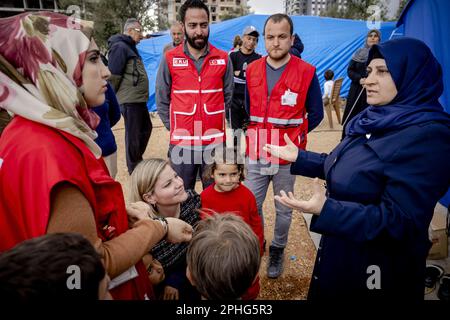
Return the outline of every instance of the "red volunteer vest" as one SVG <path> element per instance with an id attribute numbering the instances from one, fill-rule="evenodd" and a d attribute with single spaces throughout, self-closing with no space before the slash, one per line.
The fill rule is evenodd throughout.
<path id="1" fill-rule="evenodd" d="M 223 87 L 223 77 L 226 71 L 228 59 L 227 53 L 214 47 L 210 43 L 209 48 L 210 52 L 205 58 L 199 75 L 193 61 L 183 52 L 184 46 L 180 45 L 165 54 L 172 80 L 170 115 L 170 144 L 178 145 L 197 146 L 223 143 L 225 139 L 225 109 Z"/>
<path id="2" fill-rule="evenodd" d="M 292 55 L 284 71 L 272 91 L 270 97 L 268 94 L 266 72 L 266 56 L 251 63 L 248 67 L 246 73 L 247 86 L 250 99 L 250 123 L 247 130 L 247 156 L 252 160 L 265 158 L 272 163 L 288 164 L 288 162 L 269 155 L 262 149 L 266 143 L 282 146 L 286 145 L 283 134 L 288 134 L 289 138 L 300 148 L 305 149 L 307 141 L 308 123 L 305 105 L 308 90 L 316 69 L 311 65 Z"/>
<path id="3" fill-rule="evenodd" d="M 102 228 L 107 225 L 117 228 L 114 237 L 118 236 L 128 229 L 127 215 L 121 185 L 109 176 L 106 165 L 102 159 L 97 160 L 81 140 L 69 134 L 29 120 L 16 116 L 4 131 L 0 140 L 0 192 L 1 196 L 0 207 L 0 252 L 10 249 L 21 241 L 46 234 L 49 219 L 51 202 L 50 197 L 51 191 L 59 182 L 68 182 L 78 187 L 90 203 L 96 223 L 98 235 L 103 241 L 107 240 Z M 139 276 L 116 287 L 110 291 L 114 299 L 142 299 L 146 296 L 151 298 L 153 294 L 144 265 L 140 261 L 136 266 Z"/>

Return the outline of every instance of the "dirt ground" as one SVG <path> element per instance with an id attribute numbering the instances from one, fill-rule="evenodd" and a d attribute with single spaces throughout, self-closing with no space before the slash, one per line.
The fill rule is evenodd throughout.
<path id="1" fill-rule="evenodd" d="M 306 299 L 315 258 L 315 248 L 307 230 L 307 226 L 302 214 L 298 212 L 294 212 L 287 246 L 285 252 L 284 273 L 277 279 L 268 279 L 266 275 L 266 264 L 268 260 L 268 247 L 272 239 L 275 216 L 274 211 L 273 192 L 270 186 L 264 206 L 265 224 L 265 235 L 267 242 L 267 250 L 264 255 L 260 270 L 261 290 L 259 299 L 270 300 L 299 300 Z M 334 130 L 329 129 L 328 121 L 325 117 L 321 124 L 312 132 L 308 136 L 308 150 L 319 152 L 329 152 L 338 144 L 341 134 L 341 128 L 334 117 Z M 153 129 L 150 141 L 143 158 L 149 158 L 153 157 L 166 158 L 167 154 L 169 137 L 168 132 L 163 126 L 157 114 L 152 114 L 151 118 L 153 125 Z M 122 119 L 113 129 L 118 146 L 118 173 L 116 178 L 122 185 L 126 193 L 127 188 L 128 174 L 126 168 L 124 145 L 124 127 Z M 295 195 L 302 199 L 309 199 L 312 193 L 310 184 L 312 179 L 298 176 L 295 185 Z M 196 188 L 197 192 L 201 192 L 201 185 L 197 183 Z"/>

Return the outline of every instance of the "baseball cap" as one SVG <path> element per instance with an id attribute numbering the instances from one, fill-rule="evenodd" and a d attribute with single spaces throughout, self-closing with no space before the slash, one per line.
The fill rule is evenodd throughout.
<path id="1" fill-rule="evenodd" d="M 253 26 L 247 26 L 243 31 L 243 35 L 249 35 L 257 37 L 259 37 L 259 33 L 255 27 Z"/>

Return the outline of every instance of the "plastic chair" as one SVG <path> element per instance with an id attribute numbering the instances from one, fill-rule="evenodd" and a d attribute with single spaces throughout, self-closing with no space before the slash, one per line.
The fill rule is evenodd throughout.
<path id="1" fill-rule="evenodd" d="M 340 79 L 335 80 L 333 86 L 331 94 L 331 99 L 327 99 L 327 100 L 324 106 L 328 119 L 330 128 L 333 129 L 332 108 L 336 113 L 337 119 L 339 124 L 341 124 L 340 106 L 341 102 L 340 95 L 341 88 L 342 86 L 343 78 L 338 78 Z"/>

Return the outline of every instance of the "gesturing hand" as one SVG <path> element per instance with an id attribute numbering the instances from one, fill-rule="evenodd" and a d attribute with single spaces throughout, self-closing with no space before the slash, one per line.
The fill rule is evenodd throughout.
<path id="1" fill-rule="evenodd" d="M 284 134 L 284 139 L 287 145 L 283 146 L 279 146 L 270 144 L 266 144 L 263 148 L 263 150 L 271 154 L 272 156 L 277 157 L 290 162 L 295 162 L 297 158 L 298 154 L 298 148 L 289 138 L 287 134 Z"/>
<path id="2" fill-rule="evenodd" d="M 313 184 L 313 194 L 309 201 L 296 200 L 292 192 L 290 192 L 287 194 L 283 191 L 280 192 L 280 195 L 275 195 L 274 199 L 286 206 L 299 211 L 319 215 L 323 208 L 324 204 L 326 200 L 326 190 L 324 186 L 320 183 L 318 178 L 315 178 Z"/>

